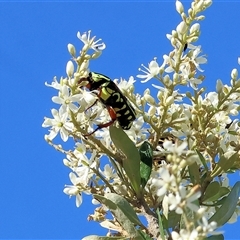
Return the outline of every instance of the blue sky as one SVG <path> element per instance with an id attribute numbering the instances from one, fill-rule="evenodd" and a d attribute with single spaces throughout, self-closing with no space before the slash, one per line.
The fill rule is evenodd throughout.
<path id="1" fill-rule="evenodd" d="M 65 184 L 69 183 L 68 174 L 69 170 L 62 164 L 62 160 L 65 156 L 57 152 L 45 142 L 43 136 L 47 131 L 41 127 L 44 116 L 51 116 L 50 109 L 55 106 L 51 101 L 51 97 L 55 94 L 54 90 L 46 87 L 43 82 L 51 83 L 53 77 L 65 75 L 65 66 L 70 57 L 66 47 L 68 43 L 74 44 L 77 49 L 81 50 L 82 44 L 76 37 L 78 31 L 83 32 L 91 30 L 93 35 L 103 39 L 107 47 L 99 59 L 91 63 L 91 69 L 105 74 L 113 78 L 135 76 L 139 73 L 138 69 L 142 63 L 146 65 L 156 56 L 161 64 L 162 55 L 171 51 L 171 45 L 165 36 L 179 23 L 180 18 L 175 9 L 175 1 L 166 1 L 142 2 L 132 1 L 118 1 L 58 2 L 0 2 L 0 85 L 1 93 L 0 97 L 1 127 L 0 141 L 1 145 L 0 160 L 1 199 L 0 216 L 0 239 L 80 239 L 86 235 L 95 234 L 103 235 L 107 232 L 93 222 L 87 223 L 87 217 L 92 211 L 91 198 L 84 195 L 84 203 L 80 208 L 76 208 L 74 199 L 69 199 L 62 191 Z M 206 19 L 201 25 L 202 34 L 198 43 L 208 57 L 208 64 L 201 67 L 205 70 L 206 78 L 204 84 L 209 92 L 215 90 L 216 79 L 222 79 L 223 83 L 229 83 L 231 68 L 238 68 L 237 59 L 240 55 L 239 41 L 240 37 L 240 2 L 216 1 L 205 13 Z M 239 223 L 225 226 L 225 239 L 240 239 Z M 136 92 L 143 92 L 150 84 L 141 84 L 139 80 L 136 84 Z M 185 1 L 185 10 L 189 5 L 189 1 Z M 231 181 L 239 180 L 238 174 Z"/>

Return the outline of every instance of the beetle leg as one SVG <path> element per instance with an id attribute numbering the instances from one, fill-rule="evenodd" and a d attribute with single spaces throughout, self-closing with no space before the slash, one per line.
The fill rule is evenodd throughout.
<path id="1" fill-rule="evenodd" d="M 116 113 L 112 107 L 111 106 L 107 106 L 107 109 L 109 114 L 111 118 L 111 121 L 110 121 L 106 123 L 97 125 L 97 127 L 93 132 L 86 134 L 84 134 L 84 137 L 90 136 L 91 135 L 96 132 L 96 131 L 100 129 L 105 128 L 111 125 L 116 121 L 117 117 Z"/>
<path id="2" fill-rule="evenodd" d="M 94 103 L 85 110 L 85 112 L 91 108 L 97 103 L 99 99 L 96 99 Z"/>
<path id="3" fill-rule="evenodd" d="M 99 91 L 97 95 L 98 98 L 96 99 L 94 103 L 85 110 L 85 112 L 91 108 L 98 102 L 99 98 L 101 98 L 102 89 L 100 88 L 98 89 Z"/>

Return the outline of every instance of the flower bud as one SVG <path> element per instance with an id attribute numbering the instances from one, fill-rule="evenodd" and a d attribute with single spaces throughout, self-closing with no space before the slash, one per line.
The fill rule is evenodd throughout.
<path id="1" fill-rule="evenodd" d="M 66 66 L 66 72 L 68 76 L 69 77 L 73 76 L 74 70 L 74 66 L 72 61 L 68 61 L 67 65 Z"/>
<path id="2" fill-rule="evenodd" d="M 196 21 L 201 21 L 205 19 L 205 16 L 203 15 L 201 15 L 195 18 Z"/>
<path id="3" fill-rule="evenodd" d="M 171 44 L 174 48 L 176 46 L 177 42 L 176 38 L 173 37 L 171 40 Z"/>
<path id="4" fill-rule="evenodd" d="M 190 92 L 188 92 L 190 91 L 186 92 L 186 97 L 189 97 L 187 98 L 192 99 L 192 96 Z"/>
<path id="5" fill-rule="evenodd" d="M 84 56 L 84 60 L 88 60 L 92 58 L 91 57 L 89 54 L 87 54 Z"/>
<path id="6" fill-rule="evenodd" d="M 182 169 L 187 166 L 187 161 L 185 160 L 183 158 L 179 164 L 179 167 Z"/>
<path id="7" fill-rule="evenodd" d="M 193 11 L 191 7 L 188 11 L 188 14 L 191 18 L 193 14 Z"/>
<path id="8" fill-rule="evenodd" d="M 72 166 L 71 165 L 70 162 L 66 159 L 63 159 L 63 164 L 68 167 Z"/>
<path id="9" fill-rule="evenodd" d="M 85 59 L 82 63 L 80 67 L 80 71 L 85 70 L 88 68 L 89 64 L 89 60 Z"/>
<path id="10" fill-rule="evenodd" d="M 182 12 L 181 17 L 184 22 L 188 23 L 188 21 L 187 17 L 185 13 L 183 13 Z"/>
<path id="11" fill-rule="evenodd" d="M 81 51 L 86 53 L 89 48 L 89 45 L 87 44 L 85 44 L 82 49 L 83 50 Z"/>
<path id="12" fill-rule="evenodd" d="M 144 97 L 145 101 L 152 105 L 155 105 L 155 99 L 149 94 L 144 94 Z"/>
<path id="13" fill-rule="evenodd" d="M 163 92 L 162 91 L 158 91 L 157 96 L 158 100 L 161 101 L 163 96 Z"/>
<path id="14" fill-rule="evenodd" d="M 102 53 L 102 51 L 96 51 L 98 52 L 94 52 L 91 57 L 93 59 L 95 59 L 99 57 Z"/>
<path id="15" fill-rule="evenodd" d="M 169 96 L 166 100 L 166 106 L 170 106 L 174 101 L 174 97 L 173 96 Z"/>
<path id="16" fill-rule="evenodd" d="M 240 79 L 238 79 L 235 83 L 235 87 L 238 88 L 240 87 Z"/>
<path id="17" fill-rule="evenodd" d="M 226 94 L 226 96 L 229 92 L 228 88 L 224 86 L 223 89 L 224 94 Z"/>
<path id="18" fill-rule="evenodd" d="M 158 122 L 159 118 L 154 115 L 152 116 L 151 116 L 150 120 L 152 124 L 156 124 Z"/>
<path id="19" fill-rule="evenodd" d="M 156 112 L 156 107 L 152 106 L 151 106 L 148 111 L 149 116 L 154 116 Z"/>
<path id="20" fill-rule="evenodd" d="M 190 43 L 195 42 L 197 41 L 199 37 L 197 36 L 192 37 L 188 38 L 188 42 Z"/>
<path id="21" fill-rule="evenodd" d="M 172 36 L 171 34 L 166 34 L 167 39 L 171 40 Z M 240 58 L 239 57 L 239 59 L 240 59 Z M 240 64 L 240 63 L 239 62 L 239 64 Z"/>
<path id="22" fill-rule="evenodd" d="M 174 73 L 173 76 L 173 80 L 176 84 L 179 80 L 179 74 L 178 73 Z"/>
<path id="23" fill-rule="evenodd" d="M 163 83 L 168 86 L 170 81 L 171 81 L 169 75 L 167 75 L 169 74 L 165 75 L 163 79 Z"/>
<path id="24" fill-rule="evenodd" d="M 165 69 L 163 68 L 165 67 L 160 67 L 159 70 L 159 74 L 162 75 L 163 74 Z M 165 63 L 164 64 L 165 66 Z"/>
<path id="25" fill-rule="evenodd" d="M 187 31 L 188 27 L 186 23 L 183 21 L 177 26 L 177 28 L 176 29 L 178 33 L 182 34 L 183 36 Z"/>
<path id="26" fill-rule="evenodd" d="M 216 89 L 219 94 L 222 90 L 223 86 L 223 85 L 221 80 L 219 79 L 217 80 Z"/>
<path id="27" fill-rule="evenodd" d="M 63 85 L 67 85 L 68 84 L 68 80 L 69 79 L 66 78 L 62 79 L 62 83 Z"/>
<path id="28" fill-rule="evenodd" d="M 203 10 L 204 2 L 205 1 L 201 0 L 195 5 L 195 11 L 198 12 L 202 11 Z"/>
<path id="29" fill-rule="evenodd" d="M 232 80 L 233 79 L 237 79 L 238 75 L 238 73 L 237 69 L 233 69 L 231 73 Z"/>
<path id="30" fill-rule="evenodd" d="M 190 29 L 190 34 L 197 32 L 198 33 L 200 28 L 200 24 L 198 23 L 196 23 L 192 25 Z"/>
<path id="31" fill-rule="evenodd" d="M 44 136 L 45 141 L 50 142 L 52 141 L 50 140 L 48 135 L 46 133 Z"/>
<path id="32" fill-rule="evenodd" d="M 172 30 L 172 37 L 177 38 L 178 38 L 178 34 L 176 30 Z"/>
<path id="33" fill-rule="evenodd" d="M 176 3 L 176 9 L 179 14 L 183 13 L 184 12 L 184 8 L 182 4 L 179 0 L 177 0 Z"/>
<path id="34" fill-rule="evenodd" d="M 205 0 L 204 2 L 204 6 L 207 8 L 211 6 L 212 4 L 212 0 Z"/>
<path id="35" fill-rule="evenodd" d="M 68 44 L 67 47 L 69 52 L 71 56 L 75 57 L 76 53 L 76 51 L 74 45 L 70 44 Z"/>
<path id="36" fill-rule="evenodd" d="M 239 112 L 237 109 L 233 109 L 231 110 L 230 111 L 231 115 L 236 116 L 240 113 Z"/>

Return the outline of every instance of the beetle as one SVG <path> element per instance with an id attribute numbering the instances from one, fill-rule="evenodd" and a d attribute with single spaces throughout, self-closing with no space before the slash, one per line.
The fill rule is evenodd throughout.
<path id="1" fill-rule="evenodd" d="M 117 120 L 122 129 L 127 130 L 131 128 L 133 122 L 136 118 L 136 113 L 129 100 L 125 97 L 121 91 L 113 81 L 108 77 L 102 74 L 94 72 L 90 72 L 88 77 L 84 77 L 79 80 L 78 83 L 79 84 L 84 81 L 88 82 L 85 86 L 91 91 L 97 90 L 98 91 L 97 95 L 98 99 L 89 107 L 88 106 L 87 110 L 96 104 L 99 99 L 101 102 L 107 109 L 111 119 L 109 122 L 97 125 L 97 128 L 92 132 L 83 136 L 89 136 L 98 130 L 109 126 Z"/>

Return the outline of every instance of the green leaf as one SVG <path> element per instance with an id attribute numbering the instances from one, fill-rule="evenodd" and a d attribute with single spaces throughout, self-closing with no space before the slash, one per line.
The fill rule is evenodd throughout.
<path id="1" fill-rule="evenodd" d="M 196 162 L 195 162 L 188 167 L 189 171 L 190 178 L 192 183 L 195 185 L 199 183 L 200 183 L 200 177 L 199 168 Z"/>
<path id="2" fill-rule="evenodd" d="M 120 149 L 125 155 L 126 157 L 127 158 L 123 160 L 123 167 L 138 198 L 141 198 L 140 184 L 141 180 L 140 173 L 140 156 L 138 150 L 135 145 L 130 139 L 126 133 L 120 128 L 116 128 L 116 127 L 111 125 L 110 128 L 110 136 L 112 140 L 116 147 Z"/>
<path id="3" fill-rule="evenodd" d="M 206 201 L 210 202 L 208 201 L 214 201 L 218 199 L 219 194 L 218 194 L 220 189 L 220 185 L 219 182 L 215 181 L 213 182 L 211 182 L 208 186 L 205 192 L 203 197 L 203 201 L 208 202 Z"/>
<path id="4" fill-rule="evenodd" d="M 136 212 L 134 210 L 127 200 L 123 197 L 117 194 L 113 193 L 108 193 L 104 196 L 116 204 L 123 212 L 128 218 L 131 222 L 137 225 L 141 226 L 142 224 L 138 217 L 137 216 Z"/>
<path id="5" fill-rule="evenodd" d="M 237 151 L 235 154 L 234 154 L 228 159 L 223 155 L 221 156 L 219 161 L 216 165 L 211 174 L 211 177 L 214 177 L 221 174 L 226 172 L 230 169 L 231 169 L 235 162 L 237 162 L 239 160 L 239 156 Z"/>
<path id="6" fill-rule="evenodd" d="M 225 187 L 221 187 L 217 189 L 219 190 L 218 191 L 217 193 L 215 189 L 212 190 L 212 194 L 211 195 L 211 190 L 209 195 L 205 200 L 205 196 L 204 195 L 203 202 L 212 202 L 217 201 L 224 196 L 230 192 L 231 191 L 227 188 Z M 215 204 L 213 205 L 216 206 L 216 204 L 218 205 L 218 203 Z"/>
<path id="7" fill-rule="evenodd" d="M 150 236 L 141 230 L 138 230 L 139 235 L 141 236 L 143 240 L 152 240 L 152 238 L 150 237 L 148 237 Z"/>
<path id="8" fill-rule="evenodd" d="M 112 237 L 100 236 L 94 235 L 90 235 L 85 237 L 81 240 L 125 240 L 128 238 L 124 237 Z"/>
<path id="9" fill-rule="evenodd" d="M 150 176 L 152 170 L 153 154 L 153 150 L 151 144 L 146 141 L 141 145 L 141 146 L 139 150 L 140 158 L 141 159 L 140 166 L 140 173 L 141 179 L 142 189 L 144 188 Z"/>
<path id="10" fill-rule="evenodd" d="M 222 198 L 216 202 L 214 204 L 215 207 L 218 206 L 224 205 L 223 204 L 225 201 L 227 197 L 224 197 Z M 228 192 L 230 192 L 229 190 Z"/>
<path id="11" fill-rule="evenodd" d="M 165 240 L 165 236 L 164 232 L 163 223 L 164 222 L 159 211 L 159 207 L 156 212 L 157 212 L 158 220 L 159 229 L 160 235 L 162 240 Z"/>
<path id="12" fill-rule="evenodd" d="M 219 235 L 213 235 L 206 238 L 203 240 L 224 240 L 224 236 L 221 234 Z"/>
<path id="13" fill-rule="evenodd" d="M 237 181 L 231 190 L 229 194 L 226 198 L 223 204 L 217 211 L 209 220 L 209 223 L 213 221 L 217 222 L 218 227 L 222 226 L 223 225 L 230 219 L 234 212 L 236 208 L 238 201 L 240 193 L 240 181 Z"/>
<path id="14" fill-rule="evenodd" d="M 206 162 L 205 159 L 201 153 L 201 151 L 200 153 L 197 149 L 196 151 L 197 153 L 200 159 L 200 160 L 202 163 L 206 172 L 208 171 L 208 167 Z"/>
<path id="15" fill-rule="evenodd" d="M 181 219 L 181 215 L 177 214 L 175 211 L 170 211 L 168 215 L 168 224 L 167 228 L 172 228 L 176 227 L 179 223 Z"/>
<path id="16" fill-rule="evenodd" d="M 126 215 L 118 205 L 114 202 L 106 197 L 100 195 L 94 194 L 93 195 L 94 199 L 95 198 L 108 208 L 115 217 L 119 223 L 123 228 L 129 235 L 129 237 L 131 237 L 135 239 L 141 239 L 141 237 L 135 228 L 134 224 L 131 220 L 135 219 L 134 218 L 131 214 Z M 125 201 L 121 203 L 118 202 L 118 203 L 119 205 L 123 205 L 120 207 L 127 206 L 127 205 Z M 116 196 L 114 199 L 118 199 L 116 200 L 119 201 L 119 200 Z M 112 197 L 113 199 L 113 195 L 112 194 Z M 128 207 L 127 207 L 128 209 L 130 208 Z M 130 220 L 129 218 L 130 215 Z"/>

